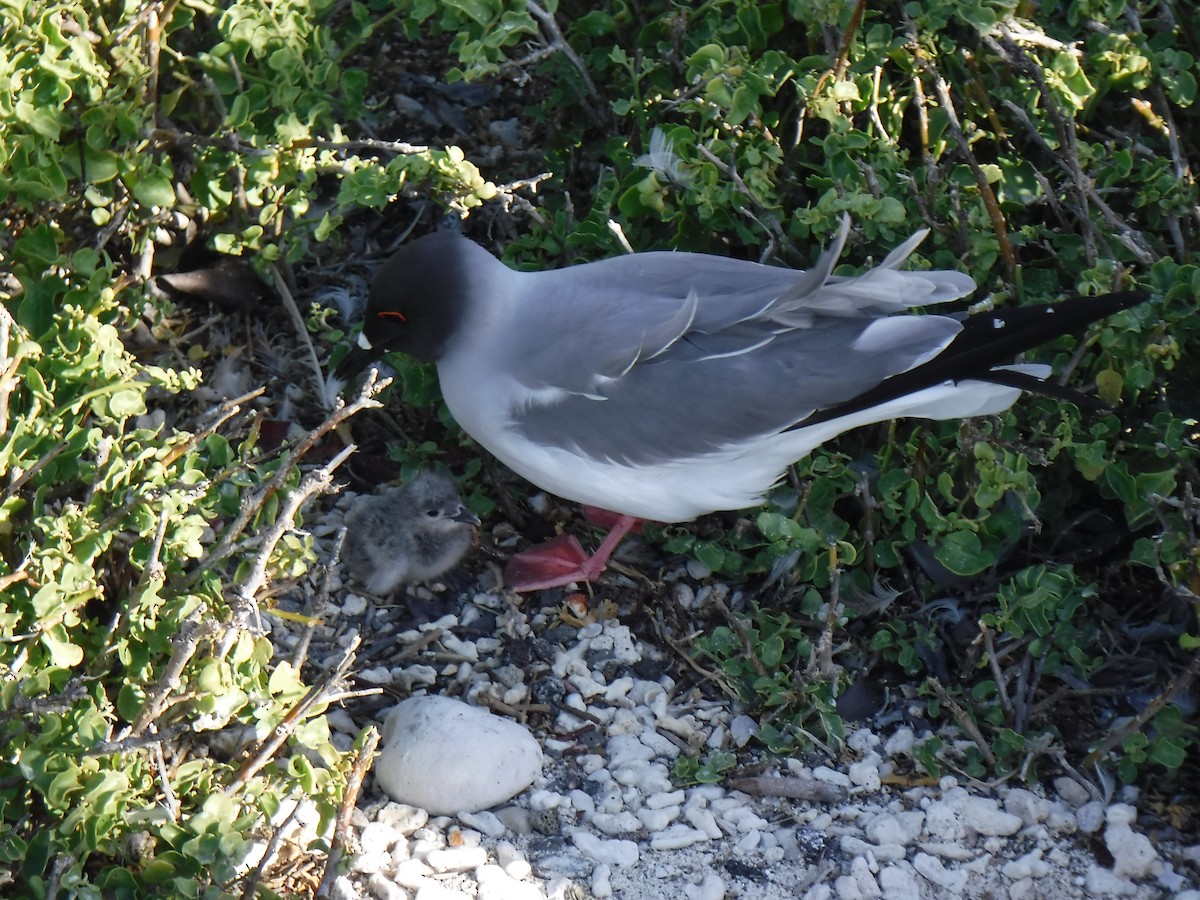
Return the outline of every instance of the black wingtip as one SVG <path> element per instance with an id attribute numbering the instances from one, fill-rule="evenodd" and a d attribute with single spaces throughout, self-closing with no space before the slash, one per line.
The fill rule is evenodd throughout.
<path id="1" fill-rule="evenodd" d="M 1020 354 L 1060 336 L 1079 331 L 1092 323 L 1149 300 L 1151 294 L 1141 291 L 1126 291 L 1097 296 L 1076 296 L 1050 305 L 1003 309 L 975 314 L 966 318 L 961 332 L 938 356 L 916 368 L 892 377 L 853 399 L 815 413 L 793 427 L 802 427 L 834 419 L 946 381 L 983 380 L 1045 394 L 1078 403 L 1085 396 L 1071 390 L 1072 396 L 1064 396 L 1051 385 L 1038 390 L 1031 383 L 1047 384 L 1031 376 L 1025 378 L 997 367 L 1010 363 Z M 1085 398 L 1081 406 L 1092 406 Z"/>

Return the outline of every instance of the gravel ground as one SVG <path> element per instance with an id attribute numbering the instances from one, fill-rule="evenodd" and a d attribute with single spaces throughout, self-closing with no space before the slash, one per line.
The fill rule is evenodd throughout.
<path id="1" fill-rule="evenodd" d="M 524 722 L 545 751 L 542 773 L 529 789 L 488 812 L 436 817 L 385 796 L 369 777 L 354 815 L 357 855 L 336 886 L 337 896 L 429 900 L 557 898 L 844 898 L 1020 898 L 1177 897 L 1200 900 L 1200 838 L 1179 840 L 1155 818 L 1139 814 L 1138 791 L 1128 787 L 1109 794 L 1065 772 L 1043 784 L 988 784 L 957 777 L 925 778 L 914 763 L 913 749 L 929 736 L 902 724 L 854 729 L 837 757 L 810 753 L 781 761 L 754 749 L 747 718 L 717 693 L 684 676 L 680 659 L 624 622 L 645 623 L 646 610 L 611 605 L 580 620 L 559 591 L 522 597 L 498 589 L 497 568 L 479 554 L 445 585 L 421 586 L 394 602 L 336 589 L 308 656 L 318 666 L 334 664 L 353 637 L 363 638 L 360 681 L 383 691 L 357 708 L 332 712 L 331 723 L 346 748 L 361 726 L 381 719 L 394 701 L 413 694 L 448 695 Z M 734 783 L 679 786 L 671 778 L 672 766 L 681 754 L 721 748 L 738 753 Z M 341 513 L 335 510 L 313 529 L 321 549 L 330 552 Z M 273 638 L 283 651 L 300 639 L 299 625 L 275 618 Z M 315 818 L 301 809 L 293 839 L 300 846 L 314 834 Z M 489 749 L 481 746 L 469 765 L 487 768 Z M 940 736 L 951 752 L 962 736 L 948 732 Z M 682 567 L 669 578 L 684 584 L 692 576 Z M 428 772 L 430 780 L 453 774 Z"/>

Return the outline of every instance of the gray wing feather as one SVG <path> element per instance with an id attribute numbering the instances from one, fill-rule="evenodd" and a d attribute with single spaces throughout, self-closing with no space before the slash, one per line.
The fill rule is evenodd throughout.
<path id="1" fill-rule="evenodd" d="M 695 456 L 783 430 L 819 410 L 848 400 L 938 354 L 962 328 L 957 321 L 943 316 L 880 318 L 898 310 L 952 299 L 974 288 L 973 280 L 959 273 L 901 272 L 896 269 L 924 235 L 915 235 L 864 276 L 846 278 L 831 275 L 848 229 L 845 222 L 836 240 L 810 271 L 801 272 L 700 254 L 644 253 L 527 276 L 545 303 L 521 306 L 529 318 L 507 349 L 533 399 L 513 413 L 518 431 L 541 444 L 563 446 L 597 458 L 636 464 Z"/>

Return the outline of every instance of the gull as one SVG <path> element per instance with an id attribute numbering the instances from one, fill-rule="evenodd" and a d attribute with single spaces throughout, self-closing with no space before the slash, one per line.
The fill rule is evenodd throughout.
<path id="1" fill-rule="evenodd" d="M 1145 300 L 1137 291 L 1071 299 L 1050 305 L 999 310 L 968 316 L 924 313 L 923 308 L 962 298 L 976 289 L 972 277 L 953 270 L 911 271 L 900 268 L 928 233 L 922 229 L 894 249 L 880 264 L 855 277 L 832 274 L 850 231 L 847 217 L 833 242 L 809 270 L 794 270 L 712 255 L 683 252 L 642 252 L 548 271 L 513 271 L 476 243 L 453 231 L 435 232 L 405 244 L 383 265 L 370 292 L 358 345 L 341 361 L 329 386 L 334 390 L 378 356 L 396 350 L 436 364 L 445 404 L 462 428 L 511 470 L 550 493 L 609 513 L 611 530 L 591 557 L 570 534 L 510 559 L 506 581 L 520 592 L 597 579 L 615 547 L 640 521 L 683 522 L 714 511 L 759 505 L 790 464 L 846 430 L 899 417 L 958 419 L 1003 412 L 1027 389 L 1075 400 L 1083 396 L 1046 382 L 1049 366 L 1009 363 L 1023 351 Z"/>

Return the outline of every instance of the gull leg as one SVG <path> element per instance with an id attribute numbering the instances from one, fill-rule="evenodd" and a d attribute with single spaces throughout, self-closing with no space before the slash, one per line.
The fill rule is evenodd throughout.
<path id="1" fill-rule="evenodd" d="M 593 555 L 588 555 L 574 536 L 564 535 L 511 557 L 506 567 L 505 580 L 512 589 L 519 592 L 527 592 L 565 585 L 573 582 L 594 581 L 602 574 L 611 555 L 626 535 L 640 524 L 640 520 L 635 517 L 611 513 L 588 507 L 586 512 L 590 521 L 607 517 L 612 523 L 610 530 Z"/>

